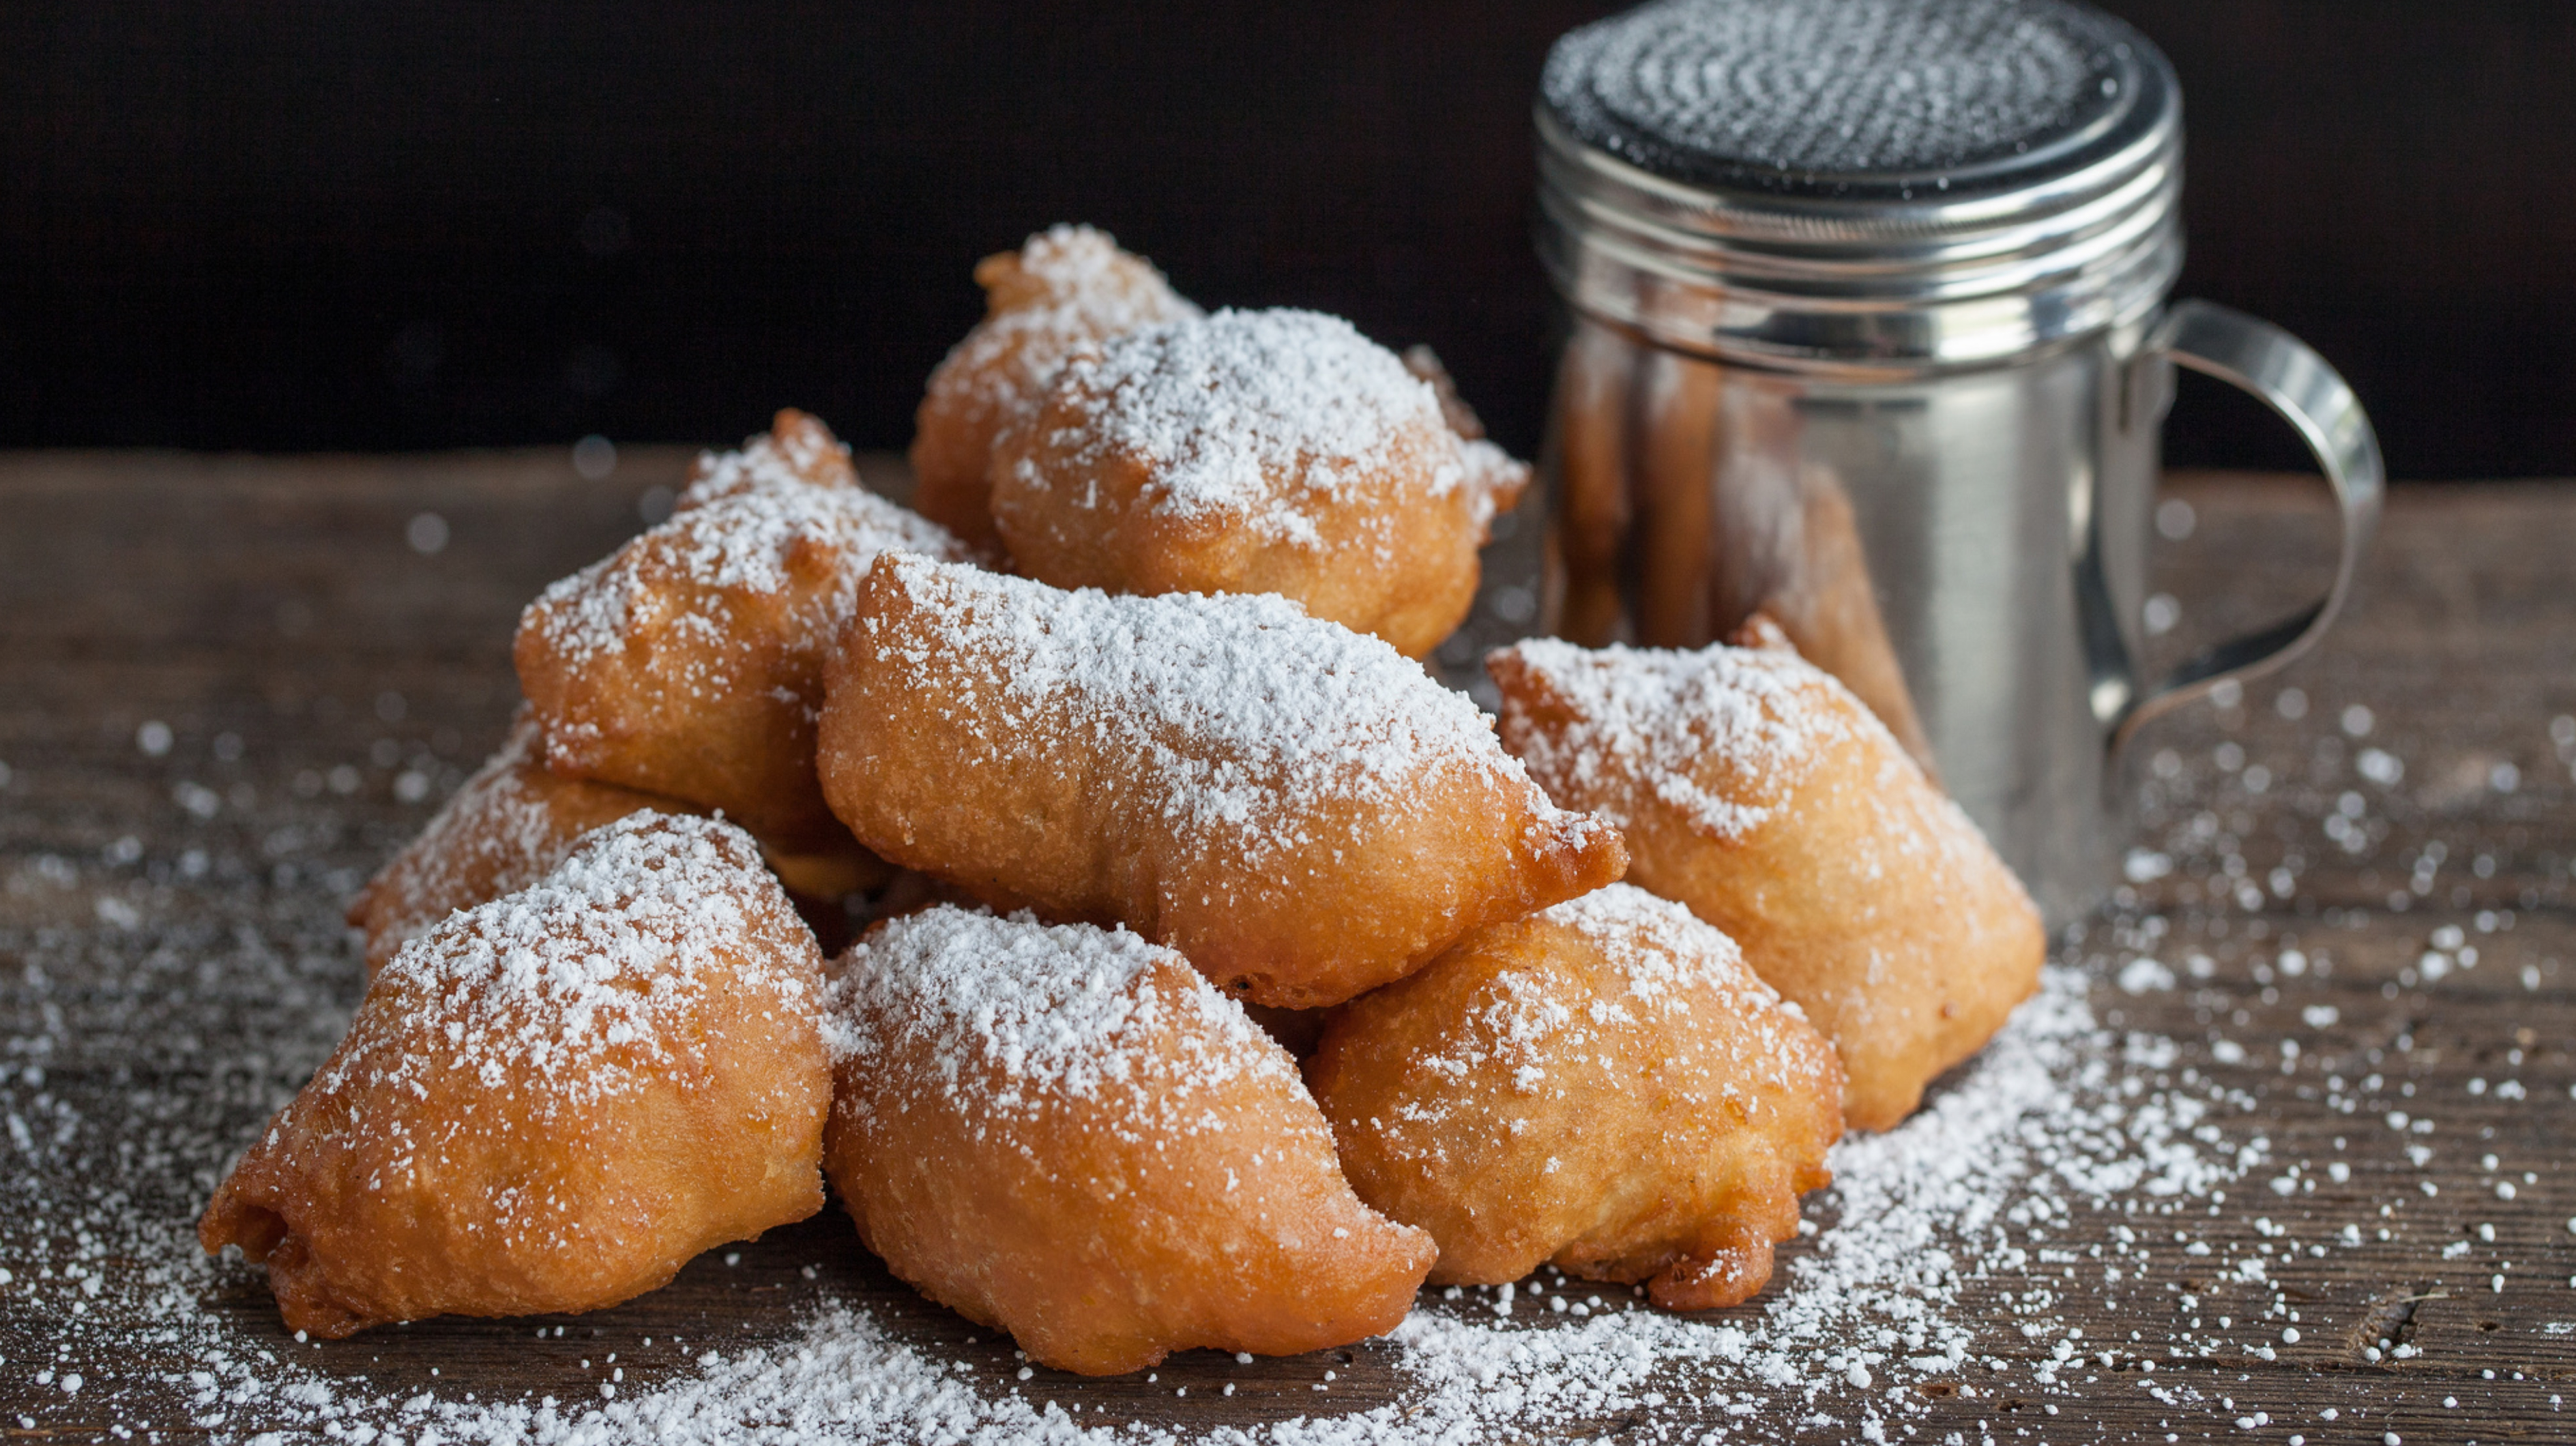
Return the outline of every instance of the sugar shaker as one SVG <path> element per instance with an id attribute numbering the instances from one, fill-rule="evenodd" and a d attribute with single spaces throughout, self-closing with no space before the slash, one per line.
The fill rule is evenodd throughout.
<path id="1" fill-rule="evenodd" d="M 2341 607 L 2380 503 L 2383 463 L 2363 408 L 2331 366 L 2280 328 L 2206 302 L 2166 300 L 2181 264 L 2182 109 L 2175 73 L 2149 40 L 2117 19 L 2070 0 L 1662 0 L 1569 33 L 1551 51 L 1538 100 L 1539 248 L 1568 320 L 1543 460 L 1550 509 L 1542 625 L 1579 642 L 1695 647 L 1726 636 L 1759 610 L 1870 705 L 1976 820 L 2056 922 L 2080 915 L 2103 897 L 2125 824 L 2111 759 L 2139 723 L 2219 684 L 2280 666 L 2315 640 Z M 2342 555 L 2330 590 L 2294 617 L 2212 648 L 2163 678 L 2142 681 L 2133 665 L 2163 422 L 2176 363 L 2228 380 L 2270 404 L 2311 447 L 2341 510 Z"/>

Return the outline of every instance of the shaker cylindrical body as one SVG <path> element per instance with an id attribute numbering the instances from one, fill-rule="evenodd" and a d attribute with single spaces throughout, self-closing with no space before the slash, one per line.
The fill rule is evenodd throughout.
<path id="1" fill-rule="evenodd" d="M 2052 919 L 2076 916 L 2100 898 L 2126 817 L 2107 785 L 2104 728 L 2089 700 L 2093 672 L 2077 563 L 2089 551 L 2103 560 L 2109 613 L 2125 629 L 2136 616 L 2169 367 L 2140 361 L 2145 316 L 2008 363 L 1906 376 L 1832 377 L 1741 365 L 1661 346 L 1626 327 L 1575 313 L 1564 350 L 1544 466 L 1552 510 L 1544 616 L 1547 629 L 1580 642 L 1692 648 L 1729 635 L 1759 608 L 1866 701 L 1982 827 Z"/>

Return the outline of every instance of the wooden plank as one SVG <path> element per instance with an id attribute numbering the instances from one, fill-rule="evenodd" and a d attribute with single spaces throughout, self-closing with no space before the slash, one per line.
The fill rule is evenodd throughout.
<path id="1" fill-rule="evenodd" d="M 359 989 L 338 907 L 497 738 L 514 699 L 506 642 L 521 602 L 634 527 L 641 494 L 678 480 L 686 454 L 655 450 L 589 484 L 556 453 L 295 461 L 112 454 L 0 458 L 0 941 L 0 1109 L 14 1124 L 0 1184 L 0 1430 L 82 1440 L 121 1425 L 168 1439 L 320 1430 L 310 1413 L 278 1400 L 191 1405 L 210 1342 L 399 1409 L 414 1394 L 593 1401 L 612 1370 L 628 1395 L 695 1377 L 701 1352 L 795 1342 L 806 1312 L 847 1301 L 978 1389 L 1082 1408 L 1075 1423 L 1196 1429 L 1349 1414 L 1421 1395 L 1391 1344 L 1251 1364 L 1190 1352 L 1147 1376 L 1094 1381 L 1020 1368 L 1008 1344 L 917 1298 L 866 1255 L 836 1212 L 694 1264 L 669 1288 L 609 1312 L 549 1322 L 430 1321 L 325 1347 L 283 1336 L 256 1271 L 180 1269 L 194 1215 L 226 1160 L 328 1049 Z M 2111 1061 L 2143 1091 L 2216 1100 L 2228 1147 L 2260 1139 L 2260 1162 L 2210 1200 L 2153 1201 L 2065 1189 L 2055 1218 L 1992 1228 L 2073 1274 L 2046 1277 L 2048 1336 L 2021 1334 L 2043 1276 L 2028 1267 L 1966 1280 L 1955 1313 L 1981 1325 L 1958 1372 L 1725 1389 L 1756 1414 L 1730 1417 L 1682 1379 L 1664 1405 L 1549 1418 L 1541 1434 L 1653 1439 L 1716 1426 L 1763 1439 L 1841 1440 L 1865 1408 L 1919 1438 L 2200 1439 L 2254 1417 L 2313 1441 L 2567 1439 L 2575 1431 L 2557 1398 L 2576 1389 L 2576 918 L 2567 898 L 2576 827 L 2576 716 L 2576 616 L 2562 560 L 2576 554 L 2576 490 L 2521 484 L 2399 491 L 2356 610 L 2318 655 L 2239 698 L 2155 724 L 2135 750 L 2139 882 L 2064 948 L 2104 1026 L 2174 1046 Z M 2178 478 L 2198 525 L 2159 557 L 2156 586 L 2183 601 L 2166 654 L 2295 602 L 2322 566 L 2316 499 L 2292 480 Z M 1783 1252 L 1799 1261 L 1836 1229 L 1837 1194 L 1809 1200 L 1824 1232 Z M 446 523 L 446 546 L 424 554 L 405 535 L 423 512 Z M 2065 1326 L 2081 1329 L 2086 1355 L 2051 1363 Z M 1514 1324 L 1551 1331 L 1570 1318 L 1523 1310 Z M 146 1310 L 164 1289 L 194 1304 Z M 1761 1332 L 1759 1305 L 1727 1317 Z"/>

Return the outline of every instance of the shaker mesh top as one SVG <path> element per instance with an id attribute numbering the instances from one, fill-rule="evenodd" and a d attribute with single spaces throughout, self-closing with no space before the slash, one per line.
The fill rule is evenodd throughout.
<path id="1" fill-rule="evenodd" d="M 1575 139 L 1676 181 L 1722 185 L 1914 180 L 1927 184 L 1968 171 L 2050 171 L 2135 109 L 2155 69 L 2139 63 L 2148 43 L 2114 19 L 2060 0 L 1663 0 L 1575 31 L 1558 42 L 1546 66 L 1541 101 Z"/>

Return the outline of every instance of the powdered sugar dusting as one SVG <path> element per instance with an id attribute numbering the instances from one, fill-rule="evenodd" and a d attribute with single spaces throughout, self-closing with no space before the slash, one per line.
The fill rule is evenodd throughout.
<path id="1" fill-rule="evenodd" d="M 1033 285 L 1038 297 L 1009 291 L 995 299 L 1017 311 L 1043 311 L 1048 305 L 1075 309 L 1111 333 L 1197 313 L 1197 307 L 1162 287 L 1160 274 L 1119 249 L 1113 236 L 1090 225 L 1059 223 L 1027 238 L 1018 256 L 1018 288 Z M 1142 277 L 1151 277 L 1155 285 L 1142 284 Z"/>
<path id="2" fill-rule="evenodd" d="M 1432 1291 L 1391 1337 L 1404 1386 L 1394 1403 L 1338 1412 L 1329 1389 L 1313 1396 L 1313 1414 L 1199 1428 L 1088 1424 L 1057 1401 L 1060 1387 L 1021 1379 L 1006 1355 L 996 1371 L 899 1338 L 865 1308 L 825 1292 L 788 1339 L 706 1352 L 665 1385 L 588 1400 L 473 1400 L 434 1387 L 406 1400 L 382 1397 L 244 1344 L 182 1285 L 154 1296 L 190 1342 L 200 1414 L 322 1425 L 368 1421 L 475 1443 L 608 1443 L 650 1438 L 667 1446 L 934 1440 L 964 1443 L 1199 1441 L 1287 1446 L 1388 1446 L 1601 1431 L 1675 1401 L 1691 1404 L 1689 1439 L 1778 1439 L 1792 1420 L 1852 1441 L 1902 1438 L 1934 1398 L 1911 1385 L 1957 1382 L 2006 1365 L 1978 1358 L 1979 1335 L 1999 1313 L 2059 1352 L 2013 1370 L 2006 1387 L 2048 1398 L 2100 1348 L 2135 1357 L 2144 1347 L 2071 1338 L 2059 1301 L 2078 1292 L 2031 1226 L 2090 1211 L 2133 1222 L 2142 1243 L 2162 1238 L 2148 1224 L 2189 1225 L 2212 1197 L 2265 1158 L 2261 1144 L 2229 1141 L 2224 1123 L 2252 1102 L 2189 1074 L 2171 1086 L 2172 1042 L 2101 1029 L 2086 1006 L 2081 972 L 2050 969 L 2041 995 L 2023 1008 L 1963 1079 L 1896 1131 L 1844 1141 L 1829 1158 L 1837 1184 L 1807 1201 L 1807 1213 L 1830 1221 L 1808 1248 L 1787 1247 L 1774 1282 L 1754 1305 L 1699 1317 L 1666 1314 L 1621 1291 L 1544 1272 L 1517 1287 Z M 1082 969 L 1113 977 L 1150 945 L 1090 942 Z M 929 925 L 919 941 L 1003 923 Z M 2152 1247 L 2121 1263 L 2144 1269 Z"/>
<path id="3" fill-rule="evenodd" d="M 1069 716 L 1117 755 L 1139 758 L 1168 824 L 1195 846 L 1236 850 L 1252 861 L 1307 841 L 1307 819 L 1339 803 L 1409 815 L 1429 783 L 1457 772 L 1519 771 L 1498 747 L 1485 715 L 1382 641 L 1308 616 L 1294 602 L 1272 595 L 1112 596 L 1090 589 L 1068 592 L 967 567 L 901 555 L 890 560 L 943 650 L 990 659 L 948 705 L 959 719 L 986 719 L 1000 737 L 1019 738 Z M 1531 786 L 1530 799 L 1544 823 L 1561 817 Z"/>
<path id="4" fill-rule="evenodd" d="M 1466 482 L 1468 474 L 1433 387 L 1341 319 L 1299 309 L 1219 312 L 1137 331 L 1068 360 L 1055 396 L 1080 398 L 1084 425 L 1048 439 L 1089 469 L 1119 455 L 1145 462 L 1152 476 L 1139 500 L 1146 509 L 1178 519 L 1221 518 L 1276 541 L 1319 546 L 1322 540 L 1302 503 L 1311 495 L 1349 502 L 1374 487 L 1413 485 L 1442 496 Z M 1427 435 L 1445 442 L 1422 476 L 1424 461 L 1398 452 L 1403 439 Z M 1038 483 L 1033 460 L 1017 463 L 1026 479 Z"/>
<path id="5" fill-rule="evenodd" d="M 1800 1012 L 1750 970 L 1734 940 L 1681 906 L 1626 883 L 1617 883 L 1546 909 L 1539 918 L 1577 930 L 1602 950 L 1606 958 L 1627 977 L 1631 994 L 1643 1003 L 1673 1007 L 1676 990 L 1692 985 L 1742 997 L 1743 1013 L 1784 1007 L 1792 1015 Z"/>
<path id="6" fill-rule="evenodd" d="M 542 732 L 524 710 L 500 749 L 463 783 L 422 831 L 371 883 L 351 913 L 352 920 L 370 930 L 370 958 L 416 938 L 460 906 L 537 881 L 565 859 L 581 828 L 608 821 L 608 810 L 641 811 L 654 807 L 649 796 L 584 781 L 554 780 L 554 797 L 527 782 L 542 744 Z"/>
<path id="7" fill-rule="evenodd" d="M 688 815 L 632 816 L 596 830 L 540 884 L 461 912 L 406 946 L 380 973 L 374 991 L 416 1000 L 416 1009 L 442 1023 L 448 1054 L 432 1061 L 404 1055 L 402 1041 L 420 1018 L 396 1011 L 367 1011 L 323 1079 L 335 1089 L 357 1073 L 396 1084 L 416 1068 L 472 1069 L 486 1088 L 543 1080 L 544 1089 L 527 1091 L 530 1108 L 541 1114 L 626 1090 L 691 1046 L 666 1039 L 668 1022 L 692 1016 L 705 1001 L 713 973 L 723 971 L 729 988 L 754 987 L 777 994 L 780 1006 L 810 1012 L 818 1005 L 799 976 L 744 960 L 745 941 L 776 929 L 745 905 L 766 897 L 766 919 L 791 918 L 750 837 L 729 824 Z"/>
<path id="8" fill-rule="evenodd" d="M 373 921 L 389 938 L 408 943 L 452 912 L 437 901 L 455 897 L 464 877 L 480 874 L 502 879 L 534 880 L 560 862 L 562 847 L 546 804 L 517 784 L 519 770 L 534 760 L 541 734 L 523 718 L 512 730 L 499 750 L 470 776 L 362 898 L 381 897 L 416 905 L 409 913 Z"/>
<path id="9" fill-rule="evenodd" d="M 832 989 L 827 1039 L 837 1060 L 873 1070 L 896 1058 L 932 1059 L 941 1090 L 971 1121 L 1036 1118 L 1056 1099 L 1102 1101 L 1111 1090 L 1128 1089 L 1140 1114 L 1112 1121 L 1124 1137 L 1151 1126 L 1188 1133 L 1205 1107 L 1192 1101 L 1201 1090 L 1253 1071 L 1294 1081 L 1294 1065 L 1238 1005 L 1207 983 L 1180 954 L 1122 929 L 1042 925 L 1027 913 L 1006 917 L 942 906 L 890 922 L 851 950 Z M 864 1110 L 872 1103 L 862 1094 L 844 1104 Z"/>
<path id="10" fill-rule="evenodd" d="M 666 601 L 676 586 L 707 592 L 674 622 L 714 642 L 736 635 L 743 614 L 784 602 L 791 645 L 820 647 L 850 614 L 859 580 L 879 553 L 900 550 L 954 559 L 968 556 L 966 546 L 941 526 L 863 488 L 817 486 L 784 469 L 746 461 L 731 478 L 732 491 L 711 492 L 607 558 L 549 586 L 526 613 L 555 653 L 575 663 L 620 649 L 641 624 L 662 619 Z M 817 555 L 830 559 L 820 572 L 799 562 Z M 727 678 L 698 679 L 702 687 L 721 688 Z"/>
<path id="11" fill-rule="evenodd" d="M 1636 1088 L 1613 1058 L 1655 1065 L 1646 1092 L 1752 1118 L 1778 1106 L 1750 1085 L 1758 1080 L 1784 1094 L 1833 1095 L 1839 1080 L 1821 1064 L 1827 1048 L 1796 1008 L 1752 972 L 1732 938 L 1677 905 L 1622 882 L 1541 911 L 1535 919 L 1579 935 L 1616 974 L 1547 951 L 1528 964 L 1517 958 L 1482 975 L 1466 1008 L 1414 1062 L 1446 1083 L 1366 1106 L 1389 1113 L 1344 1128 L 1384 1136 L 1402 1159 L 1442 1159 L 1458 1141 L 1457 1131 L 1505 1128 L 1516 1138 L 1531 1122 L 1495 1108 L 1474 1080 L 1509 1081 L 1511 1094 L 1560 1098 L 1597 1089 Z M 1729 1022 L 1722 1030 L 1704 1023 L 1723 1015 Z M 1613 1070 L 1608 1085 L 1592 1069 Z M 1475 1125 L 1460 1124 L 1461 1104 Z"/>
<path id="12" fill-rule="evenodd" d="M 980 403 L 1013 415 L 1035 405 L 1068 355 L 1080 345 L 1157 324 L 1200 316 L 1199 307 L 1173 292 L 1160 274 L 1140 259 L 1122 253 L 1111 236 L 1090 226 L 1059 224 L 1030 237 L 1009 266 L 994 274 L 979 266 L 978 275 L 992 290 L 990 315 L 954 347 L 933 377 L 933 389 L 970 385 Z"/>
<path id="13" fill-rule="evenodd" d="M 1842 739 L 1864 714 L 1856 703 L 1840 710 L 1816 706 L 1816 696 L 1842 693 L 1839 684 L 1789 651 L 1713 646 L 1696 652 L 1612 646 L 1593 650 L 1555 639 L 1531 639 L 1504 650 L 1569 707 L 1573 717 L 1563 728 L 1530 726 L 1515 698 L 1506 697 L 1501 725 L 1505 742 L 1549 791 L 1629 825 L 1616 800 L 1630 779 L 1643 783 L 1663 802 L 1718 838 L 1740 839 L 1767 820 L 1830 743 Z M 1712 791 L 1697 778 L 1703 758 L 1722 757 L 1748 786 L 1733 796 Z"/>
<path id="14" fill-rule="evenodd" d="M 742 448 L 727 453 L 702 452 L 690 482 L 677 499 L 675 511 L 684 511 L 747 491 L 804 486 L 859 489 L 860 485 L 848 448 L 810 417 L 783 414 L 774 430 L 747 438 Z"/>

